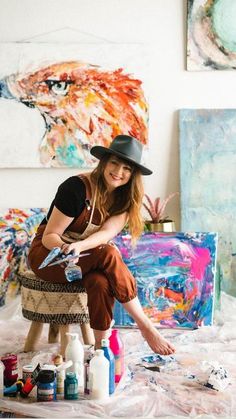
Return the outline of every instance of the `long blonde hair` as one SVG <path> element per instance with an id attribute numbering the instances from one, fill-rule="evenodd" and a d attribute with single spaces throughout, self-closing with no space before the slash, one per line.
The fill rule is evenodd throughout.
<path id="1" fill-rule="evenodd" d="M 109 216 L 121 214 L 127 210 L 128 216 L 128 226 L 131 236 L 133 245 L 135 243 L 143 231 L 143 220 L 141 214 L 141 210 L 144 192 L 144 190 L 141 172 L 137 167 L 129 162 L 132 169 L 131 177 L 126 184 L 116 188 L 114 191 L 114 199 L 112 204 L 109 208 L 108 193 L 104 177 L 104 171 L 107 163 L 110 157 L 110 154 L 106 154 L 99 162 L 98 166 L 93 171 L 91 174 L 91 180 L 96 185 L 97 189 L 96 207 L 101 212 L 102 224 Z"/>

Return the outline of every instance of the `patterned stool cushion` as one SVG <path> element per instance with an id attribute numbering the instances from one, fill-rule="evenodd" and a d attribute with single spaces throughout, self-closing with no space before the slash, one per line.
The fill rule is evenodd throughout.
<path id="1" fill-rule="evenodd" d="M 87 295 L 85 289 L 79 286 L 75 283 L 58 284 L 45 281 L 36 276 L 32 271 L 26 271 L 19 274 L 19 278 L 21 285 L 21 293 L 22 313 L 24 317 L 32 321 L 55 324 L 89 323 L 89 318 L 87 306 Z"/>

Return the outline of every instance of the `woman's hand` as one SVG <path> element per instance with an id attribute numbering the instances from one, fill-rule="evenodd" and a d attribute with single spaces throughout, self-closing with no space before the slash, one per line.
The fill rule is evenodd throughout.
<path id="1" fill-rule="evenodd" d="M 70 253 L 75 254 L 73 255 L 78 256 L 77 258 L 73 259 L 73 263 L 77 264 L 79 260 L 79 256 L 81 251 L 80 247 L 80 243 L 78 242 L 77 242 L 69 244 L 63 243 L 61 247 L 61 251 L 66 255 L 68 255 Z"/>

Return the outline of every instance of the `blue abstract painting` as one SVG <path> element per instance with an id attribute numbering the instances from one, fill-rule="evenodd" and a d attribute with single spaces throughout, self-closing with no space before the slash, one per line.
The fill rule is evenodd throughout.
<path id="1" fill-rule="evenodd" d="M 217 237 L 217 233 L 179 233 L 144 233 L 138 241 L 136 248 L 132 248 L 129 234 L 118 235 L 115 239 L 115 243 L 121 252 L 124 261 L 136 279 L 139 298 L 144 311 L 154 324 L 160 327 L 183 328 L 196 328 L 202 325 L 211 325 L 213 321 L 213 303 Z M 121 304 L 116 301 L 114 313 L 115 324 L 121 326 L 130 326 L 135 325 L 134 321 L 124 310 Z"/>
<path id="2" fill-rule="evenodd" d="M 221 283 L 221 289 L 230 294 L 236 296 L 236 168 L 236 109 L 185 109 L 180 111 L 179 117 L 180 129 L 180 170 L 181 192 L 181 228 L 185 231 L 218 231 L 219 239 L 217 265 L 217 276 Z"/>

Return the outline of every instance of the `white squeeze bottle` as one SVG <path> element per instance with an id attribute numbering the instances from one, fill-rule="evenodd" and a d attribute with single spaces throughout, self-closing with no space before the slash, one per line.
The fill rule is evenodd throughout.
<path id="1" fill-rule="evenodd" d="M 5 367 L 3 363 L 0 360 L 0 395 L 1 399 L 3 397 L 4 385 L 4 371 Z"/>
<path id="2" fill-rule="evenodd" d="M 99 349 L 95 351 L 94 356 L 90 362 L 89 377 L 90 399 L 103 399 L 109 397 L 109 361 L 105 358 L 103 350 Z"/>
<path id="3" fill-rule="evenodd" d="M 71 367 L 67 369 L 68 373 L 70 371 L 75 373 L 78 380 L 78 384 L 79 392 L 83 392 L 84 390 L 84 349 L 82 344 L 79 339 L 78 333 L 66 333 L 70 338 L 70 339 L 65 351 L 65 361 L 67 361 L 71 360 L 73 364 L 72 365 Z"/>

